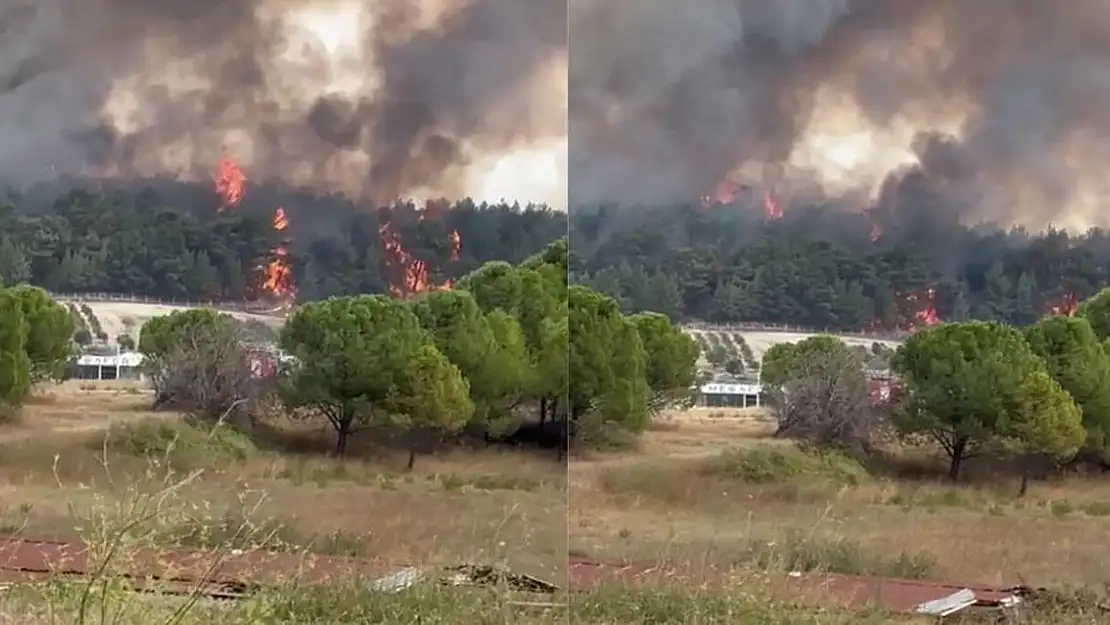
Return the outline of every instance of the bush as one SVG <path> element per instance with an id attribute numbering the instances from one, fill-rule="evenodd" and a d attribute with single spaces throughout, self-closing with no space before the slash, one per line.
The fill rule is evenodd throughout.
<path id="1" fill-rule="evenodd" d="M 121 455 L 164 461 L 172 466 L 182 469 L 202 468 L 231 463 L 241 463 L 253 455 L 256 450 L 254 443 L 243 433 L 227 425 L 210 426 L 194 421 L 174 421 L 153 419 L 114 427 L 109 431 L 108 442 L 109 450 Z"/>
<path id="2" fill-rule="evenodd" d="M 701 469 L 701 473 L 724 479 L 738 480 L 751 484 L 765 484 L 802 479 L 818 479 L 836 484 L 854 486 L 868 479 L 869 473 L 857 460 L 838 453 L 806 453 L 795 447 L 774 447 L 762 445 L 753 448 L 730 450 L 706 461 Z"/>
<path id="3" fill-rule="evenodd" d="M 842 538 L 828 540 L 797 534 L 792 534 L 780 543 L 752 543 L 746 556 L 762 568 L 805 572 L 816 571 L 854 575 L 869 575 L 892 577 L 902 579 L 924 579 L 933 575 L 935 566 L 934 559 L 926 554 L 909 554 L 903 551 L 895 557 L 871 553 L 863 549 L 854 541 Z"/>
<path id="4" fill-rule="evenodd" d="M 121 349 L 129 351 L 134 351 L 136 348 L 135 340 L 129 335 L 125 334 L 121 334 L 115 339 Z"/>

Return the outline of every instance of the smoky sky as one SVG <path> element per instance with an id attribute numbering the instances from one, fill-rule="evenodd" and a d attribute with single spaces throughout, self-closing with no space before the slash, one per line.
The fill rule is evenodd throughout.
<path id="1" fill-rule="evenodd" d="M 1100 206 L 1110 187 L 1103 170 L 1110 151 L 1110 3 L 1099 0 L 774 0 L 570 0 L 570 185 L 572 206 L 602 201 L 645 202 L 695 199 L 725 179 L 784 191 L 817 185 L 829 197 L 868 191 L 866 202 L 913 204 L 914 194 L 928 196 L 929 210 L 957 213 L 961 220 L 1021 223 L 1039 227 L 1053 222 L 1108 223 Z M 807 154 L 846 152 L 848 144 L 871 155 L 835 181 Z M 879 158 L 886 143 L 896 143 L 903 159 Z M 859 129 L 883 131 L 872 140 Z"/>
<path id="2" fill-rule="evenodd" d="M 420 187 L 447 194 L 461 191 L 463 171 L 481 157 L 528 147 L 536 141 L 566 136 L 565 84 L 553 94 L 551 65 L 566 54 L 566 0 L 394 0 L 389 2 L 321 0 L 0 0 L 0 179 L 23 185 L 65 174 L 101 176 L 162 175 L 207 177 L 225 152 L 242 162 L 250 177 L 282 178 L 292 183 L 388 201 Z M 346 46 L 337 53 L 305 33 L 319 23 L 329 32 L 342 32 Z"/>

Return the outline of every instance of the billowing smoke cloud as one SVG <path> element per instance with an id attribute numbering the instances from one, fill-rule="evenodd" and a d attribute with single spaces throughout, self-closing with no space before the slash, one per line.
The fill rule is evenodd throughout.
<path id="1" fill-rule="evenodd" d="M 291 182 L 382 201 L 420 193 L 457 196 L 491 184 L 482 177 L 508 155 L 523 151 L 542 152 L 566 141 L 566 0 L 192 0 L 0 0 L 0 177 L 18 183 L 37 182 L 59 174 L 209 176 L 221 154 L 230 154 L 254 178 L 279 177 Z M 523 195 L 509 199 L 548 200 Z"/>
<path id="2" fill-rule="evenodd" d="M 836 198 L 862 192 L 887 204 L 927 190 L 936 210 L 956 211 L 963 221 L 1020 222 L 1037 228 L 1051 222 L 1068 226 L 1107 222 L 1100 201 L 1110 195 L 1110 178 L 1102 171 L 1110 156 L 1110 4 L 1097 0 L 1050 3 L 1040 0 L 714 0 L 571 0 L 570 131 L 572 204 L 609 200 L 633 202 L 697 198 L 725 179 L 791 194 L 807 187 Z"/>

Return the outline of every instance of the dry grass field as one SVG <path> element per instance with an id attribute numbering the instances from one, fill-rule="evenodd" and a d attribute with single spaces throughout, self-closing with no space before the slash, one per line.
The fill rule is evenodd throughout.
<path id="1" fill-rule="evenodd" d="M 224 427 L 214 434 L 188 425 L 179 415 L 149 412 L 151 398 L 147 390 L 131 384 L 72 382 L 38 392 L 17 421 L 0 425 L 0 533 L 36 538 L 85 539 L 94 527 L 131 524 L 129 501 L 149 498 L 172 487 L 172 497 L 159 497 L 159 509 L 130 530 L 152 545 L 212 549 L 243 536 L 244 526 L 267 549 L 360 557 L 384 574 L 409 566 L 433 566 L 463 563 L 501 564 L 566 587 L 566 467 L 547 454 L 494 450 L 457 450 L 419 457 L 413 472 L 405 471 L 406 455 L 375 446 L 372 439 L 356 439 L 346 461 L 326 458 L 330 435 L 275 421 L 253 440 Z M 497 598 L 471 593 L 463 600 L 430 590 L 418 601 L 409 594 L 391 599 L 360 597 L 367 589 L 329 589 L 328 602 L 369 609 L 349 618 L 315 615 L 314 622 L 413 622 L 400 614 L 418 604 L 427 604 L 425 623 L 435 623 L 440 616 L 488 612 L 500 623 Z M 166 618 L 145 612 L 136 623 L 192 622 L 169 618 L 177 609 L 158 604 Z M 40 590 L 0 593 L 0 604 L 6 605 L 29 593 L 41 604 Z M 310 622 L 290 607 L 289 617 L 265 622 Z M 318 610 L 319 597 L 311 597 L 296 609 Z M 546 622 L 555 617 L 545 613 L 521 622 Z M 62 618 L 60 622 L 102 622 Z M 53 600 L 67 605 L 64 592 Z M 287 592 L 277 598 L 292 602 Z"/>
<path id="2" fill-rule="evenodd" d="M 568 609 L 520 605 L 519 597 L 499 589 L 467 591 L 426 586 L 394 595 L 375 591 L 362 584 L 281 588 L 235 602 L 145 597 L 120 590 L 106 581 L 61 580 L 45 584 L 16 584 L 0 592 L 0 623 L 198 624 L 217 618 L 224 623 L 480 623 L 628 625 L 639 623 L 826 625 L 913 623 L 919 621 L 877 612 L 849 613 L 834 606 L 800 602 L 785 589 L 786 571 L 802 569 L 992 584 L 1100 589 L 1110 572 L 1103 545 L 1110 513 L 1110 482 L 1076 477 L 1034 483 L 1027 498 L 1016 499 L 1016 481 L 992 477 L 987 467 L 970 467 L 970 481 L 955 488 L 934 477 L 927 457 L 904 459 L 914 476 L 889 477 L 839 457 L 812 458 L 769 436 L 774 424 L 759 411 L 691 410 L 658 422 L 635 449 L 573 458 L 569 471 L 548 456 L 498 450 L 460 450 L 419 457 L 414 471 L 406 472 L 404 455 L 358 439 L 352 457 L 342 462 L 326 458 L 327 434 L 276 421 L 253 441 L 231 431 L 206 432 L 189 426 L 177 415 L 150 412 L 148 391 L 127 383 L 71 383 L 39 392 L 17 422 L 0 424 L 0 534 L 98 541 L 111 534 L 105 528 L 126 527 L 133 544 L 219 549 L 249 534 L 250 545 L 285 551 L 357 556 L 384 574 L 408 565 L 496 563 L 567 586 L 566 554 L 598 560 L 665 564 L 679 573 L 650 588 L 612 584 L 568 597 Z M 1105 622 L 1105 616 L 1068 612 L 1030 621 L 1037 625 Z M 136 522 L 134 501 L 154 501 L 157 509 Z M 728 583 L 698 583 L 725 570 Z"/>
<path id="3" fill-rule="evenodd" d="M 899 456 L 898 472 L 865 468 L 847 458 L 806 456 L 789 443 L 771 438 L 774 422 L 758 410 L 702 410 L 676 414 L 658 423 L 634 451 L 592 454 L 572 461 L 570 469 L 570 549 L 574 556 L 603 561 L 662 563 L 684 573 L 668 592 L 673 596 L 706 594 L 695 582 L 712 572 L 728 571 L 741 580 L 744 592 L 776 597 L 787 572 L 809 570 L 1003 586 L 1083 587 L 1099 593 L 1110 576 L 1106 539 L 1110 512 L 1110 479 L 1077 476 L 1034 483 L 1025 499 L 1016 498 L 1017 481 L 995 476 L 988 466 L 970 466 L 968 483 L 954 486 L 942 481 L 943 465 L 929 454 Z M 709 608 L 714 601 L 685 599 L 697 619 L 683 622 L 732 622 Z M 1110 617 L 1103 615 L 1055 616 L 1043 622 L 1096 623 Z M 839 623 L 843 615 L 805 616 L 794 622 L 779 612 L 782 622 Z M 879 622 L 904 622 L 896 617 L 869 616 Z"/>

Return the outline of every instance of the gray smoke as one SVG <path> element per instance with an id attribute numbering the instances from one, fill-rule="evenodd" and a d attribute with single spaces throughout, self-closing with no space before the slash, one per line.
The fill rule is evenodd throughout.
<path id="1" fill-rule="evenodd" d="M 0 178 L 23 185 L 66 173 L 100 176 L 154 175 L 209 176 L 221 154 L 228 153 L 254 178 L 279 177 L 294 183 L 385 201 L 421 188 L 448 195 L 464 192 L 466 168 L 484 157 L 527 147 L 537 141 L 565 136 L 566 103 L 557 97 L 566 87 L 552 83 L 551 64 L 566 56 L 566 0 L 398 0 L 390 2 L 319 0 L 0 0 Z M 326 45 L 330 36 L 347 41 L 337 53 Z"/>
<path id="2" fill-rule="evenodd" d="M 841 197 L 864 188 L 876 198 L 907 197 L 895 188 L 909 177 L 966 221 L 1022 222 L 1028 225 L 1106 223 L 1099 203 L 1110 187 L 1101 170 L 1110 155 L 1110 145 L 1100 138 L 1110 133 L 1110 4 L 1100 0 L 1048 3 L 1038 0 L 705 0 L 570 0 L 570 172 L 571 202 L 690 200 L 706 193 L 724 179 L 785 190 L 818 184 L 827 196 Z M 877 129 L 888 133 L 873 142 L 891 142 L 916 157 L 897 170 L 872 154 L 870 163 L 854 164 L 846 180 L 831 180 L 827 166 L 802 158 L 820 145 L 828 152 L 839 140 L 861 142 L 855 131 Z"/>

